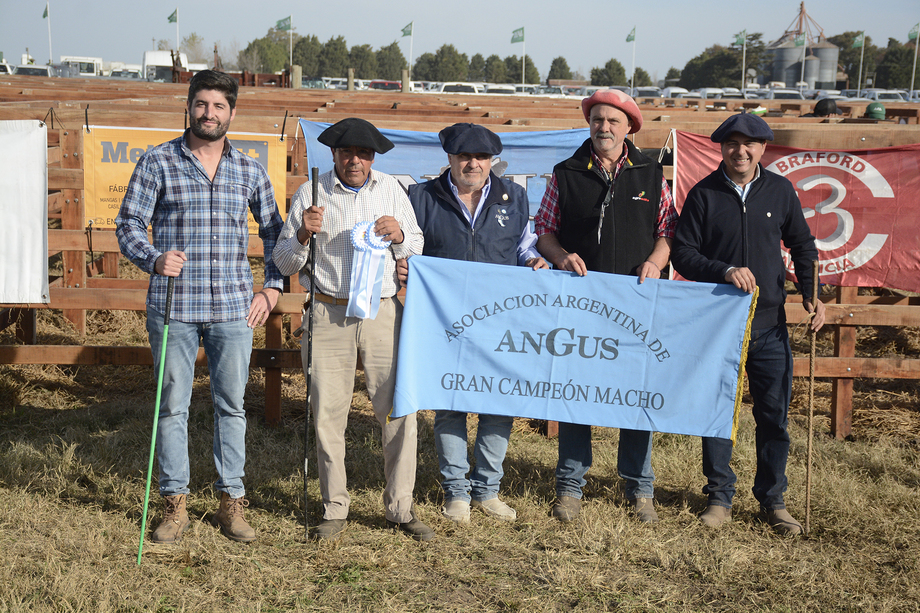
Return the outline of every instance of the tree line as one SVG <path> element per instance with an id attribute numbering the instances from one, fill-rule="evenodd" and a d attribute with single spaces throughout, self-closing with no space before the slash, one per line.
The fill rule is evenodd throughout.
<path id="1" fill-rule="evenodd" d="M 397 41 L 375 50 L 368 44 L 349 46 L 343 36 L 336 36 L 323 43 L 314 35 L 303 36 L 293 33 L 293 64 L 301 66 L 304 77 L 344 77 L 348 68 L 355 68 L 355 78 L 399 80 L 408 63 Z M 450 44 L 444 44 L 433 53 L 427 51 L 415 58 L 411 75 L 415 81 L 467 81 L 497 83 L 522 83 L 522 59 L 514 54 L 503 58 L 495 54 L 485 57 L 480 52 L 469 57 Z M 689 89 L 704 87 L 737 87 L 742 81 L 742 45 L 735 43 L 728 45 L 713 45 L 688 61 L 682 70 L 672 66 L 664 77 L 667 82 Z M 866 83 L 866 75 L 874 76 L 873 87 L 906 88 L 910 86 L 915 40 L 903 44 L 891 37 L 886 48 L 877 47 L 866 35 L 862 82 Z M 290 32 L 270 28 L 265 36 L 249 42 L 244 49 L 224 48 L 220 52 L 225 69 L 246 70 L 251 72 L 272 73 L 284 69 L 289 61 Z M 545 80 L 588 80 L 595 86 L 631 85 L 631 77 L 617 59 L 611 58 L 602 66 L 591 68 L 589 79 L 571 70 L 565 57 L 553 58 Z M 859 32 L 846 32 L 826 39 L 840 48 L 838 62 L 854 88 L 857 82 L 861 49 L 852 47 Z M 761 33 L 746 34 L 745 70 L 769 78 L 771 74 L 771 56 Z M 184 39 L 180 48 L 194 62 L 204 62 L 210 59 L 200 36 L 193 32 Z M 523 82 L 533 84 L 541 83 L 540 73 L 529 56 L 525 56 Z M 640 67 L 635 68 L 635 86 L 654 85 L 649 73 Z M 160 42 L 160 47 L 169 48 L 166 40 Z"/>

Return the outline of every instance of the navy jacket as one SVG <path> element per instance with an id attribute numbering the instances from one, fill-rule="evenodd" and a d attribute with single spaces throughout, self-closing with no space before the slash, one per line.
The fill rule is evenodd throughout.
<path id="1" fill-rule="evenodd" d="M 785 323 L 785 265 L 780 247 L 782 242 L 789 249 L 797 278 L 800 282 L 804 296 L 811 296 L 812 281 L 812 263 L 818 256 L 813 236 L 805 220 L 799 199 L 792 185 L 787 179 L 760 167 L 761 177 L 753 182 L 744 204 L 724 174 L 721 163 L 719 168 L 695 185 L 688 194 L 678 221 L 671 257 L 675 269 L 687 279 L 704 282 L 725 283 L 724 275 L 729 267 L 747 267 L 752 271 L 760 291 L 752 327 L 759 330 Z"/>
<path id="2" fill-rule="evenodd" d="M 508 179 L 503 179 L 490 172 L 491 185 L 489 195 L 473 226 L 468 222 L 460 204 L 452 193 L 448 180 L 449 169 L 437 178 L 423 183 L 410 186 L 409 197 L 425 239 L 423 255 L 478 262 L 517 265 L 517 247 L 526 224 L 529 223 L 529 210 L 525 189 Z"/>

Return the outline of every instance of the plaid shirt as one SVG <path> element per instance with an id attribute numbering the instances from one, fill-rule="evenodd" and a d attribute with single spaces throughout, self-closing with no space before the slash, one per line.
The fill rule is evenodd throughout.
<path id="1" fill-rule="evenodd" d="M 561 221 L 561 212 L 558 200 L 558 183 L 554 172 L 548 183 L 538 212 L 534 219 L 536 235 L 541 236 L 548 233 L 554 234 L 558 231 Z M 678 214 L 674 205 L 673 197 L 666 180 L 662 178 L 661 196 L 655 238 L 674 238 Z M 624 142 L 624 152 L 614 170 L 612 182 L 616 180 L 627 161 L 627 148 Z M 603 169 L 602 162 L 591 146 L 591 153 L 594 164 L 599 168 Z"/>
<path id="2" fill-rule="evenodd" d="M 356 192 L 345 187 L 332 169 L 319 177 L 319 205 L 325 208 L 321 231 L 316 234 L 316 292 L 345 300 L 349 295 L 354 248 L 351 241 L 351 231 L 358 222 L 375 220 L 384 215 L 392 216 L 397 220 L 404 235 L 403 243 L 390 245 L 386 252 L 381 298 L 389 298 L 401 289 L 396 273 L 396 260 L 422 253 L 424 241 L 413 209 L 405 191 L 395 178 L 387 174 L 372 170 L 368 181 Z M 290 275 L 298 272 L 301 285 L 309 291 L 309 241 L 304 245 L 299 242 L 297 234 L 302 224 L 302 213 L 312 205 L 312 187 L 309 181 L 301 186 L 291 200 L 291 206 L 274 255 L 275 261 L 283 274 Z"/>
<path id="3" fill-rule="evenodd" d="M 165 312 L 167 277 L 155 274 L 154 265 L 161 253 L 173 250 L 183 251 L 188 258 L 175 282 L 170 318 L 185 322 L 223 322 L 240 320 L 247 316 L 253 295 L 252 271 L 247 256 L 249 236 L 247 211 L 251 211 L 258 225 L 264 248 L 265 286 L 282 290 L 283 278 L 272 260 L 272 253 L 283 222 L 278 212 L 273 190 L 266 172 L 258 162 L 234 149 L 225 138 L 222 157 L 212 182 L 200 162 L 186 145 L 187 130 L 183 136 L 149 150 L 137 163 L 116 220 L 116 233 L 122 253 L 141 269 L 151 274 L 146 305 L 161 313 Z M 147 227 L 152 224 L 153 242 L 148 241 Z"/>

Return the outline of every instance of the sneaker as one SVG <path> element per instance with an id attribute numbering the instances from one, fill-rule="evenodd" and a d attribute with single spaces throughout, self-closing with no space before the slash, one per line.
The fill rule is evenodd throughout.
<path id="1" fill-rule="evenodd" d="M 552 507 L 552 516 L 562 522 L 571 522 L 579 517 L 582 503 L 581 499 L 562 495 L 564 496 L 558 496 Z"/>
<path id="2" fill-rule="evenodd" d="M 186 509 L 186 494 L 178 494 L 180 495 L 167 496 L 163 497 L 165 506 L 164 514 L 164 518 L 151 536 L 151 541 L 155 543 L 166 544 L 170 544 L 178 542 L 186 528 L 191 524 Z"/>
<path id="3" fill-rule="evenodd" d="M 657 523 L 659 519 L 656 511 L 654 507 L 654 498 L 637 498 L 628 501 L 633 512 L 640 522 L 645 523 Z"/>
<path id="4" fill-rule="evenodd" d="M 720 505 L 710 504 L 704 512 L 699 517 L 700 521 L 706 526 L 712 528 L 719 528 L 725 523 L 731 521 L 731 509 Z"/>
<path id="5" fill-rule="evenodd" d="M 469 525 L 470 521 L 470 502 L 460 499 L 453 499 L 446 503 L 441 509 L 442 516 L 460 525 Z"/>
<path id="6" fill-rule="evenodd" d="M 779 534 L 789 536 L 793 536 L 800 535 L 803 531 L 802 525 L 792 517 L 786 509 L 772 509 L 765 511 L 767 522 L 774 531 Z"/>
<path id="7" fill-rule="evenodd" d="M 411 521 L 402 523 L 387 520 L 388 527 L 392 529 L 397 529 L 405 533 L 416 541 L 428 541 L 434 538 L 435 534 L 434 530 L 419 520 L 413 510 L 411 513 Z"/>
<path id="8" fill-rule="evenodd" d="M 312 531 L 311 535 L 314 540 L 328 540 L 337 538 L 344 531 L 346 524 L 346 519 L 323 519 Z"/>
<path id="9" fill-rule="evenodd" d="M 244 498 L 231 498 L 227 492 L 221 492 L 220 506 L 214 517 L 215 523 L 220 527 L 222 534 L 231 540 L 248 543 L 256 539 L 255 530 L 244 520 L 244 508 L 249 506 L 249 502 Z"/>
<path id="10" fill-rule="evenodd" d="M 479 509 L 486 515 L 499 520 L 512 522 L 516 520 L 516 511 L 496 497 L 482 501 L 472 500 L 472 507 Z"/>

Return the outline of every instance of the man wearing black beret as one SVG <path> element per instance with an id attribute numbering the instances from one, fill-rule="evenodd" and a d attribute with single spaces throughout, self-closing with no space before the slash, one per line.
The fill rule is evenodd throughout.
<path id="1" fill-rule="evenodd" d="M 499 178 L 492 170 L 492 161 L 503 149 L 500 137 L 483 126 L 469 123 L 458 123 L 442 130 L 439 134 L 443 149 L 448 155 L 449 168 L 435 179 L 409 187 L 409 197 L 425 239 L 423 255 L 469 261 L 528 266 L 535 270 L 549 268 L 535 248 L 536 237 L 530 229 L 528 200 L 524 188 L 509 179 Z M 469 524 L 471 505 L 490 517 L 505 521 L 515 521 L 517 512 L 497 497 L 513 420 L 510 416 L 479 414 L 474 449 L 475 467 L 471 474 L 467 448 L 467 413 L 439 409 L 435 412 L 434 431 L 445 501 L 441 511 L 446 518 L 462 525 Z M 408 266 L 400 261 L 401 278 L 407 274 Z"/>
<path id="2" fill-rule="evenodd" d="M 762 118 L 751 114 L 737 114 L 724 121 L 711 135 L 712 142 L 720 143 L 723 161 L 717 169 L 690 190 L 679 218 L 671 256 L 675 269 L 688 280 L 715 283 L 730 283 L 749 293 L 760 287 L 745 361 L 756 426 L 756 471 L 752 490 L 768 523 L 778 534 L 799 535 L 803 528 L 786 509 L 783 495 L 787 487 L 786 466 L 790 444 L 787 428 L 793 366 L 785 319 L 785 269 L 780 242 L 788 248 L 802 289 L 804 309 L 814 315 L 810 328 L 820 330 L 826 318 L 823 302 L 811 305 L 813 279 L 812 263 L 819 255 L 795 190 L 788 180 L 765 169 L 760 163 L 768 140 L 773 140 L 773 132 Z M 703 471 L 708 481 L 702 492 L 708 495 L 708 506 L 699 518 L 706 526 L 717 527 L 730 520 L 736 477 L 729 464 L 732 456 L 732 440 L 703 437 Z"/>
<path id="3" fill-rule="evenodd" d="M 280 271 L 287 276 L 300 271 L 300 284 L 309 289 L 309 238 L 314 233 L 316 250 L 313 349 L 314 354 L 310 403 L 314 411 L 320 487 L 323 500 L 323 519 L 313 532 L 314 539 L 335 539 L 345 528 L 350 503 L 345 474 L 345 431 L 353 392 L 356 355 L 360 351 L 370 400 L 381 427 L 386 483 L 383 495 L 387 523 L 420 541 L 433 539 L 434 531 L 418 519 L 413 508 L 413 493 L 416 475 L 417 433 L 416 414 L 390 420 L 395 383 L 396 353 L 403 305 L 394 297 L 399 289 L 395 260 L 421 253 L 424 240 L 405 192 L 394 177 L 371 169 L 376 154 L 383 154 L 394 147 L 370 122 L 357 118 L 347 118 L 326 129 L 317 139 L 331 148 L 335 168 L 319 177 L 319 202 L 313 203 L 311 183 L 306 183 L 295 193 L 274 257 Z M 356 287 L 353 276 L 362 257 L 355 252 L 368 250 L 367 245 L 376 246 L 383 270 L 377 311 L 355 315 L 350 299 L 374 284 Z M 308 368 L 306 345 L 302 349 L 304 368 Z"/>

